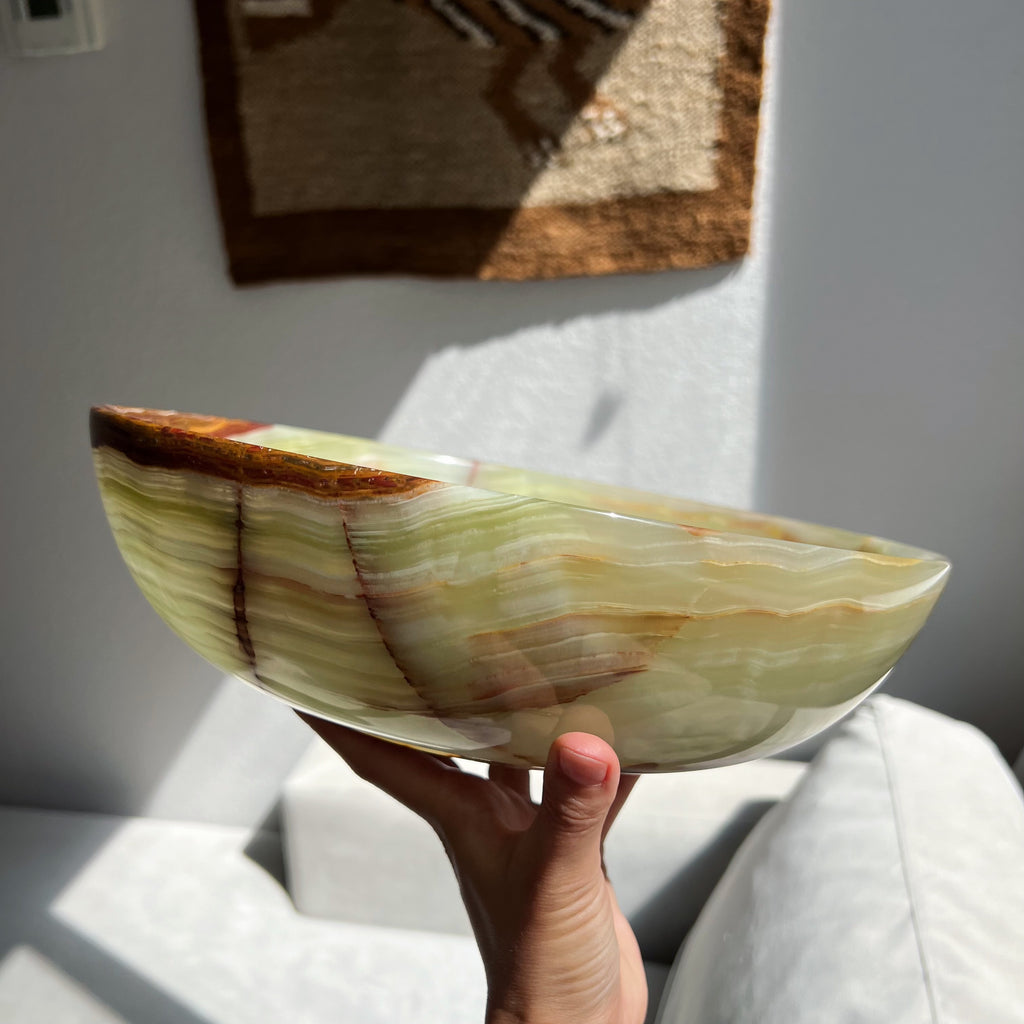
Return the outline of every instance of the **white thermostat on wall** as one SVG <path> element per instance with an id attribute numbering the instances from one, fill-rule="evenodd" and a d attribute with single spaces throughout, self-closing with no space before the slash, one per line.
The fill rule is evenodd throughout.
<path id="1" fill-rule="evenodd" d="M 0 0 L 0 52 L 13 56 L 45 56 L 78 53 L 101 49 L 104 44 L 102 13 L 102 0 Z"/>

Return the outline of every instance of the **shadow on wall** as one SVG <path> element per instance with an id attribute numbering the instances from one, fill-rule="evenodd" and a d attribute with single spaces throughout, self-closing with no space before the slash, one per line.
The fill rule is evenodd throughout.
<path id="1" fill-rule="evenodd" d="M 581 317 L 642 312 L 716 288 L 741 273 L 743 261 L 691 270 L 525 282 L 455 280 L 435 281 L 414 278 L 382 279 L 326 284 L 314 281 L 299 288 L 269 285 L 247 290 L 246 295 L 263 293 L 301 304 L 302 289 L 352 288 L 351 300 L 357 307 L 365 305 L 387 321 L 393 319 L 404 343 L 411 343 L 421 359 L 442 347 L 472 345 L 504 337 L 529 327 L 561 325 Z"/>
<path id="2" fill-rule="evenodd" d="M 745 268 L 743 262 L 685 271 L 527 282 L 435 281 L 407 278 L 249 287 L 241 296 L 262 324 L 263 339 L 254 339 L 254 350 L 276 348 L 271 336 L 285 337 L 307 317 L 309 309 L 326 299 L 336 309 L 334 330 L 303 335 L 300 348 L 287 360 L 273 356 L 273 388 L 267 388 L 266 365 L 263 379 L 245 385 L 259 365 L 240 358 L 236 394 L 249 393 L 248 405 L 224 409 L 223 374 L 211 374 L 209 397 L 193 399 L 207 405 L 189 411 L 235 415 L 369 436 L 379 433 L 403 402 L 416 395 L 425 366 L 447 350 L 469 351 L 531 330 L 557 332 L 577 322 L 600 325 L 603 318 L 624 318 L 691 301 L 701 307 L 714 301 L 715 290 L 730 291 Z M 594 353 L 614 350 L 621 342 L 614 323 L 595 331 Z M 553 357 L 565 346 L 563 337 L 550 338 Z M 208 390 L 202 380 L 189 382 L 187 393 Z M 361 387 L 351 387 L 351 375 L 358 374 Z M 296 409 L 297 396 L 302 396 L 302 411 Z"/>
<path id="3" fill-rule="evenodd" d="M 593 447 L 608 431 L 612 426 L 618 413 L 626 400 L 626 395 L 622 390 L 605 388 L 596 398 L 580 442 L 580 448 L 587 449 Z"/>

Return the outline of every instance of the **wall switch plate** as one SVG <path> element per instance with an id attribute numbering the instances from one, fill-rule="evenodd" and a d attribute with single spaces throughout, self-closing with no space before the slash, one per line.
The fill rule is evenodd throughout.
<path id="1" fill-rule="evenodd" d="M 98 50 L 104 45 L 102 10 L 103 0 L 0 0 L 0 52 L 13 56 L 45 56 L 77 53 Z"/>

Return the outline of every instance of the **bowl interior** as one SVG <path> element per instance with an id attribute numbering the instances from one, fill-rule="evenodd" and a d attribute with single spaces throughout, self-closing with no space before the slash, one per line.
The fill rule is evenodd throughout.
<path id="1" fill-rule="evenodd" d="M 452 456 L 441 455 L 328 432 L 277 425 L 250 427 L 227 435 L 233 440 L 325 460 L 498 492 L 535 498 L 631 517 L 686 526 L 699 530 L 732 533 L 903 558 L 941 560 L 935 553 L 882 538 L 782 517 L 755 513 L 610 484 L 571 478 Z"/>

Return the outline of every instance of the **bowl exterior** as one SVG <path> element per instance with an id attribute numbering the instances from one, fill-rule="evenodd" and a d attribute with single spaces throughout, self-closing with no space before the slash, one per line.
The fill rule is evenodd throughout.
<path id="1" fill-rule="evenodd" d="M 180 423 L 135 422 L 130 411 L 100 411 L 93 418 L 94 461 L 104 506 L 120 551 L 142 592 L 174 631 L 209 662 L 304 710 L 374 734 L 447 754 L 523 766 L 543 764 L 552 738 L 570 729 L 597 733 L 613 744 L 626 771 L 660 771 L 712 766 L 777 752 L 825 728 L 866 696 L 888 672 L 923 625 L 945 582 L 949 565 L 940 559 L 905 557 L 639 519 L 554 501 L 275 452 L 224 438 L 243 437 L 256 425 L 187 417 Z"/>

